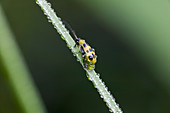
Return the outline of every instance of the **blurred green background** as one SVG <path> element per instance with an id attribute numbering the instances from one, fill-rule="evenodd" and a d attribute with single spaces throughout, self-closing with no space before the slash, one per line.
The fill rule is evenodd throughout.
<path id="1" fill-rule="evenodd" d="M 95 48 L 98 59 L 96 66 L 96 71 L 100 73 L 102 78 L 125 113 L 170 113 L 170 40 L 170 4 L 169 0 L 135 0 L 127 0 L 125 1 L 111 0 L 51 0 L 49 1 L 57 14 L 63 20 L 68 22 L 76 32 L 79 37 L 85 39 L 91 46 Z M 86 76 L 85 72 L 67 47 L 65 42 L 62 40 L 57 32 L 47 20 L 39 6 L 34 1 L 24 0 L 2 0 L 0 1 L 14 35 L 28 66 L 35 84 L 38 89 L 46 107 L 49 113 L 109 113 L 108 109 L 96 90 Z M 4 77 L 1 68 L 0 71 L 0 113 L 19 113 L 18 110 L 17 104 Z"/>

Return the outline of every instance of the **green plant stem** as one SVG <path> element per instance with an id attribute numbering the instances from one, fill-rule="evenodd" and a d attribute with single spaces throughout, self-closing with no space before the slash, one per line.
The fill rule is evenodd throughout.
<path id="1" fill-rule="evenodd" d="M 54 11 L 51 7 L 51 4 L 47 3 L 47 1 L 45 0 L 37 0 L 36 3 L 41 7 L 44 12 L 45 15 L 47 15 L 47 17 L 49 20 L 54 25 L 54 29 L 55 27 L 60 35 L 61 35 L 62 39 L 66 41 L 67 45 L 71 50 L 76 57 L 77 57 L 78 61 L 80 61 L 81 65 L 83 65 L 82 58 L 80 54 L 74 54 L 74 53 L 79 51 L 78 48 L 74 48 L 75 42 L 65 27 L 62 23 L 62 22 L 59 17 L 57 17 Z M 118 113 L 122 113 L 121 109 L 119 107 L 116 103 L 114 99 L 110 93 L 105 85 L 99 77 L 99 73 L 98 75 L 94 70 L 90 71 L 84 68 L 84 69 L 86 72 L 88 76 L 89 80 L 91 80 L 93 83 L 95 87 L 98 91 L 100 95 L 106 103 L 109 108 L 111 112 Z"/>
<path id="2" fill-rule="evenodd" d="M 0 64 L 3 68 L 3 74 L 6 79 L 9 86 L 10 86 L 12 95 L 14 96 L 14 100 L 15 100 L 19 108 L 19 111 L 17 112 L 24 113 L 46 113 L 46 111 L 42 103 L 38 93 L 35 87 L 31 78 L 31 76 L 24 62 L 23 58 L 17 45 L 14 39 L 14 37 L 11 31 L 7 22 L 4 14 L 0 4 L 0 61 L 1 63 Z"/>

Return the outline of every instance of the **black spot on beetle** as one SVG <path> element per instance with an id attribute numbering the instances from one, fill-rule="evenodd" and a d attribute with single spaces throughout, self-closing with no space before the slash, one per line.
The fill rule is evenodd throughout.
<path id="1" fill-rule="evenodd" d="M 82 54 L 85 54 L 84 49 L 81 45 Z"/>
<path id="2" fill-rule="evenodd" d="M 89 53 L 89 50 L 85 51 L 88 53 Z"/>
<path id="3" fill-rule="evenodd" d="M 85 44 L 82 45 L 85 47 L 87 47 L 87 45 Z"/>
<path id="4" fill-rule="evenodd" d="M 89 56 L 89 60 L 91 60 L 92 62 L 93 58 L 92 56 L 91 56 Z"/>

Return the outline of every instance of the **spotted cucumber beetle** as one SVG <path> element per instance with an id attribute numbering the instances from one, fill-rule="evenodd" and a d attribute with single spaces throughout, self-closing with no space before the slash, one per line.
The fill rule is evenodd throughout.
<path id="1" fill-rule="evenodd" d="M 82 55 L 83 59 L 83 64 L 84 68 L 88 69 L 89 70 L 93 70 L 95 68 L 95 64 L 97 61 L 97 57 L 95 53 L 95 50 L 89 46 L 90 45 L 86 43 L 85 40 L 78 38 L 76 34 L 75 33 L 75 32 L 71 27 L 69 24 L 64 21 L 65 25 L 67 25 L 67 26 L 70 30 L 74 36 L 75 37 L 75 41 L 76 43 L 74 47 L 78 46 L 79 49 Z"/>

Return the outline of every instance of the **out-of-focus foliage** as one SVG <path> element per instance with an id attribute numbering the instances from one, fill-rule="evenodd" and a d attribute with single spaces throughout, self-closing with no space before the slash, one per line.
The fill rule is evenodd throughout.
<path id="1" fill-rule="evenodd" d="M 0 59 L 1 69 L 3 73 L 3 77 L 1 78 L 5 78 L 5 83 L 6 81 L 8 85 L 10 90 L 8 93 L 13 97 L 14 103 L 17 107 L 18 108 L 16 111 L 16 112 L 25 113 L 45 113 L 45 108 L 42 103 L 39 95 L 38 95 L 36 87 L 32 81 L 31 75 L 30 74 L 26 66 L 19 48 L 16 42 L 12 32 L 9 27 L 8 23 L 3 10 L 0 3 L 0 6 L 0 30 Z M 14 112 L 12 113 L 15 113 L 15 110 L 11 110 Z M 8 111 L 4 111 L 2 112 L 6 112 Z M 8 90 L 7 86 L 5 89 L 7 88 Z"/>
<path id="2" fill-rule="evenodd" d="M 170 104 L 169 84 L 170 76 L 169 71 L 170 57 L 169 46 L 170 38 L 169 30 L 170 24 L 169 1 L 163 0 L 135 0 L 118 1 L 114 0 L 82 0 L 78 1 L 72 0 L 50 0 L 52 6 L 61 18 L 69 22 L 79 37 L 84 39 L 95 48 L 98 56 L 98 61 L 96 65 L 96 70 L 101 73 L 101 77 L 106 83 L 124 112 L 129 113 L 170 113 L 169 103 Z M 49 112 L 50 113 L 107 113 L 108 111 L 104 104 L 97 93 L 91 85 L 92 85 L 87 79 L 84 72 L 79 64 L 68 49 L 63 41 L 55 30 L 52 25 L 48 23 L 42 12 L 35 3 L 35 1 L 25 1 L 19 0 L 15 1 L 9 0 L 1 0 L 2 5 L 8 18 L 8 20 L 15 35 L 26 60 L 29 68 L 38 87 Z M 8 92 L 7 85 L 0 72 L 1 83 L 0 92 L 0 98 L 3 98 L 0 102 L 0 111 L 6 111 L 6 113 L 11 113 L 9 109 L 16 109 L 13 104 L 13 100 Z M 68 67 L 67 71 L 63 70 Z"/>
<path id="3" fill-rule="evenodd" d="M 160 84 L 166 85 L 166 86 L 170 92 L 170 68 L 169 70 L 170 64 L 170 25 L 170 2 L 166 0 L 156 0 L 158 1 L 152 0 L 141 0 L 143 1 L 137 0 L 128 0 L 124 1 L 110 0 L 101 1 L 95 0 L 82 0 L 83 3 L 90 8 L 91 11 L 96 14 L 100 21 L 104 21 L 111 29 L 117 27 L 121 29 L 123 29 L 122 34 L 126 35 L 128 31 L 130 35 L 122 37 L 124 41 L 125 38 L 128 44 L 132 44 L 130 45 L 135 48 L 134 50 L 145 59 L 148 64 L 153 72 L 156 79 L 160 80 L 162 83 Z"/>

